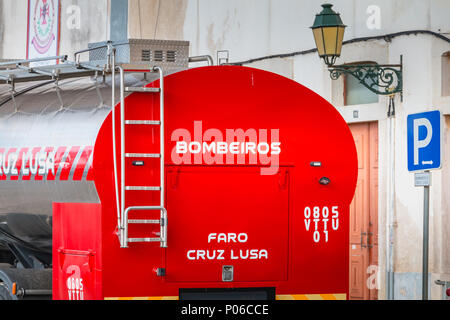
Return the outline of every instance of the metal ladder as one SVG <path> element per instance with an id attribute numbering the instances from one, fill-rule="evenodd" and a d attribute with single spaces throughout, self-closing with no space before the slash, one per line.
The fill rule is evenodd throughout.
<path id="1" fill-rule="evenodd" d="M 154 67 L 151 71 L 159 73 L 160 83 L 160 88 L 130 87 L 125 87 L 124 80 L 124 75 L 125 71 L 122 67 L 118 67 L 120 74 L 120 152 L 121 165 L 120 202 L 118 193 L 117 172 L 115 125 L 115 113 L 113 107 L 113 138 L 114 168 L 116 192 L 116 202 L 118 209 L 118 223 L 120 246 L 122 248 L 128 248 L 128 243 L 147 242 L 160 242 L 160 247 L 167 248 L 167 211 L 164 206 L 164 184 L 165 180 L 164 175 L 164 81 L 162 68 L 158 67 Z M 147 125 L 160 127 L 160 153 L 156 154 L 150 153 L 127 153 L 125 147 L 125 125 Z M 129 120 L 125 119 L 125 103 L 124 92 L 160 93 L 160 120 Z M 160 158 L 160 186 L 130 186 L 126 185 L 125 162 L 126 158 Z M 160 206 L 132 206 L 126 207 L 126 191 L 160 191 Z M 129 224 L 160 224 L 160 232 L 159 237 L 129 238 L 128 233 L 128 228 Z M 128 219 L 130 211 L 143 211 L 141 210 L 153 211 L 160 211 L 160 219 Z M 114 98 L 115 72 L 115 67 L 112 68 L 113 90 L 113 96 Z M 115 53 L 111 54 L 113 60 L 112 65 L 115 66 Z"/>
<path id="2" fill-rule="evenodd" d="M 118 234 L 121 248 L 127 248 L 129 242 L 159 242 L 162 248 L 167 248 L 167 211 L 164 206 L 164 95 L 164 81 L 162 67 L 153 67 L 150 72 L 159 72 L 160 88 L 130 87 L 125 87 L 124 75 L 125 71 L 121 66 L 116 65 L 116 49 L 110 41 L 106 44 L 78 51 L 74 55 L 74 61 L 68 61 L 66 55 L 32 59 L 1 62 L 0 67 L 5 66 L 16 65 L 16 69 L 0 71 L 0 82 L 11 85 L 11 98 L 14 102 L 15 96 L 25 92 L 15 92 L 15 81 L 20 79 L 20 82 L 47 80 L 57 83 L 60 78 L 64 79 L 97 76 L 97 72 L 102 72 L 104 76 L 111 73 L 112 79 L 112 126 L 114 171 Z M 125 158 L 160 158 L 160 186 L 125 186 Z M 143 125 L 160 126 L 160 153 L 156 154 L 147 153 L 125 153 L 125 125 Z M 160 120 L 124 120 L 125 100 L 124 96 L 125 92 L 160 93 Z M 125 191 L 160 191 L 160 206 L 135 206 L 125 207 Z M 121 145 L 120 155 L 121 161 L 121 170 L 120 199 L 119 194 L 116 142 L 115 99 L 115 79 L 117 70 L 120 70 L 120 103 L 121 117 L 120 121 Z M 158 238 L 128 238 L 128 224 L 160 224 L 160 233 Z M 80 62 L 80 53 L 107 48 L 107 57 L 106 64 L 102 67 Z M 160 219 L 128 219 L 129 212 L 141 210 L 154 211 L 160 211 Z M 26 67 L 22 64 L 33 62 L 51 61 L 49 60 L 59 60 L 63 64 L 56 64 L 52 70 L 44 70 L 40 67 Z M 18 70 L 23 71 L 17 79 Z M 62 101 L 58 91 L 59 100 Z M 142 72 L 148 72 L 148 69 Z"/>

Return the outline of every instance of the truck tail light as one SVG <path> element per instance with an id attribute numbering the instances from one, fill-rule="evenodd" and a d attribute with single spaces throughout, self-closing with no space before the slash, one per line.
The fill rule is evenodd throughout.
<path id="1" fill-rule="evenodd" d="M 12 285 L 12 287 L 11 291 L 12 295 L 17 295 L 17 284 L 15 281 Z"/>

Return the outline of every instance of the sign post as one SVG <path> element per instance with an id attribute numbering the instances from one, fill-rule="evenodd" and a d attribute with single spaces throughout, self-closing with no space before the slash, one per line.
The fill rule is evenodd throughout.
<path id="1" fill-rule="evenodd" d="M 429 190 L 431 183 L 431 174 L 429 170 L 434 169 L 439 169 L 441 166 L 441 147 L 442 143 L 441 136 L 441 116 L 440 111 L 433 111 L 408 115 L 407 122 L 408 167 L 408 171 L 423 171 L 415 173 L 415 187 L 424 186 L 423 217 L 423 245 L 422 300 L 428 300 L 428 283 L 429 229 Z"/>
<path id="2" fill-rule="evenodd" d="M 428 253 L 429 247 L 429 190 L 430 186 L 424 186 L 424 205 L 423 209 L 424 213 L 423 218 L 423 266 L 422 289 L 422 300 L 428 300 L 428 263 L 429 251 Z"/>
<path id="3" fill-rule="evenodd" d="M 422 257 L 423 265 L 422 288 L 422 300 L 428 300 L 428 260 L 429 252 L 428 254 L 429 244 L 429 190 L 431 183 L 431 175 L 430 171 L 426 171 L 422 173 L 415 173 L 415 186 L 417 187 L 424 186 L 423 216 L 423 259 Z"/>

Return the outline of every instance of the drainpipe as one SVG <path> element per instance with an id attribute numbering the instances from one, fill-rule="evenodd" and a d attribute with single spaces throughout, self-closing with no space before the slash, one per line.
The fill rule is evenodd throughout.
<path id="1" fill-rule="evenodd" d="M 387 212 L 386 227 L 386 274 L 387 300 L 394 300 L 394 225 L 395 217 L 394 219 L 395 211 L 395 108 L 394 103 L 395 95 L 389 97 L 389 103 L 388 120 L 389 130 L 388 139 L 389 145 L 388 168 L 389 173 L 388 174 Z"/>
<path id="2" fill-rule="evenodd" d="M 111 8 L 110 11 L 110 41 L 119 41 L 123 40 L 128 39 L 128 21 L 129 17 L 128 6 L 128 0 L 111 0 L 110 3 Z"/>

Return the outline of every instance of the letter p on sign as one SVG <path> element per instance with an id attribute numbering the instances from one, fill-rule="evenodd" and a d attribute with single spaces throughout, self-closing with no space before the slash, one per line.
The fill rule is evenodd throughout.
<path id="1" fill-rule="evenodd" d="M 408 115 L 407 120 L 408 170 L 411 171 L 415 171 L 437 169 L 441 167 L 441 116 L 440 111 L 433 111 Z"/>

